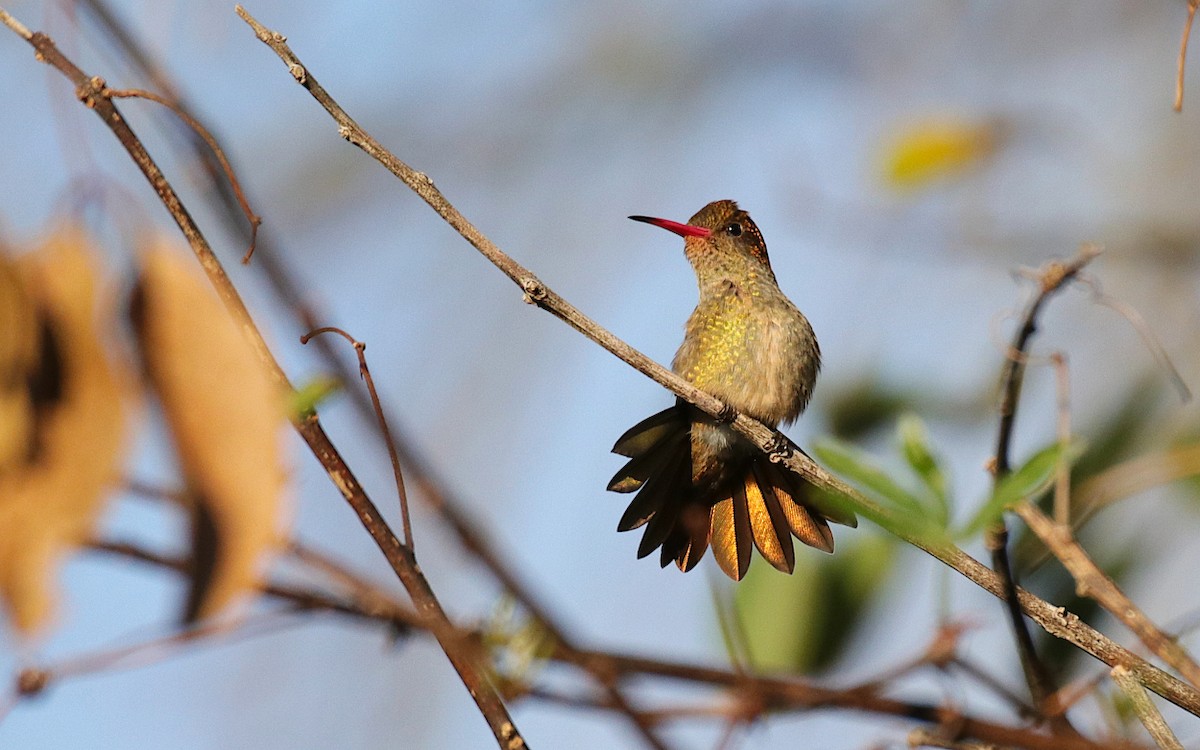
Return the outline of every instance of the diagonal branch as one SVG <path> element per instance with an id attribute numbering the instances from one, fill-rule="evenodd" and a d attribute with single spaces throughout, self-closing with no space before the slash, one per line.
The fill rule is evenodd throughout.
<path id="1" fill-rule="evenodd" d="M 546 287 L 536 277 L 493 244 L 456 210 L 427 176 L 409 167 L 358 126 L 321 86 L 290 49 L 283 35 L 264 28 L 240 4 L 235 11 L 254 29 L 256 36 L 278 55 L 298 83 L 305 87 L 338 124 L 339 134 L 385 166 L 432 207 L 475 248 L 524 290 L 525 300 L 553 314 L 630 365 L 706 413 L 721 419 L 729 413 L 720 400 L 698 389 L 610 333 Z M 1200 717 L 1200 692 L 1120 646 L 1061 608 L 1053 605 L 1018 587 L 1015 596 L 1024 611 L 1048 632 L 1075 645 L 1110 666 L 1126 663 L 1145 687 Z M 894 518 L 890 512 L 865 498 L 816 464 L 780 433 L 741 413 L 728 423 L 760 449 L 816 485 L 853 498 L 854 506 L 868 510 L 886 524 Z M 993 595 L 1004 597 L 1004 586 L 997 575 L 958 547 L 934 543 L 907 532 L 896 523 L 887 529 L 938 559 Z"/>
<path id="2" fill-rule="evenodd" d="M 499 743 L 506 750 L 518 750 L 526 745 L 495 688 L 488 681 L 469 645 L 461 640 L 420 569 L 411 550 L 401 544 L 324 431 L 315 415 L 295 418 L 294 425 L 376 543 L 407 590 L 421 616 L 428 619 L 437 640 L 461 678 Z M 54 67 L 76 86 L 76 97 L 96 113 L 122 144 L 161 200 L 184 235 L 224 305 L 247 336 L 268 373 L 281 389 L 290 390 L 291 386 L 207 240 L 152 157 L 107 94 L 104 79 L 86 74 L 63 54 L 46 34 L 31 31 L 0 7 L 0 21 L 28 42 L 35 50 L 37 59 Z"/>
<path id="3" fill-rule="evenodd" d="M 1145 646 L 1175 669 L 1194 685 L 1200 685 L 1200 667 L 1185 649 L 1163 631 L 1135 604 L 1122 592 L 1115 582 L 1101 571 L 1083 548 L 1074 538 L 1068 525 L 1054 522 L 1029 502 L 1016 506 L 1015 511 L 1063 565 L 1075 580 L 1078 594 L 1092 598 L 1136 634 Z"/>

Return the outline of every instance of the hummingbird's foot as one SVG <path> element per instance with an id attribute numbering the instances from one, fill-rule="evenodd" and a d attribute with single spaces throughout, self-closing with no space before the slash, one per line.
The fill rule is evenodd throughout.
<path id="1" fill-rule="evenodd" d="M 733 407 L 725 402 L 719 412 L 714 417 L 718 424 L 729 424 L 735 421 L 738 415 L 738 411 Z"/>
<path id="2" fill-rule="evenodd" d="M 774 463 L 779 463 L 785 461 L 790 458 L 793 452 L 793 447 L 790 441 L 785 436 L 777 433 L 765 448 L 767 454 L 770 461 Z"/>

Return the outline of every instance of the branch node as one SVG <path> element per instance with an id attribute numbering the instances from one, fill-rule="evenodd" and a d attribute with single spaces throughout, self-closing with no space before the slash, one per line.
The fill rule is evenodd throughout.
<path id="1" fill-rule="evenodd" d="M 505 744 L 504 745 L 505 750 L 522 750 L 527 747 L 523 738 L 511 722 L 505 722 L 501 728 L 502 740 Z"/>
<path id="2" fill-rule="evenodd" d="M 49 684 L 51 675 L 47 670 L 35 668 L 25 668 L 18 675 L 16 688 L 19 695 L 26 697 L 34 696 L 40 694 Z"/>
<path id="3" fill-rule="evenodd" d="M 78 86 L 75 93 L 77 98 L 89 109 L 95 109 L 97 99 L 104 97 L 107 88 L 105 80 L 99 76 L 92 76 Z"/>
<path id="4" fill-rule="evenodd" d="M 304 86 L 307 82 L 307 71 L 301 64 L 294 62 L 288 65 L 288 70 L 298 83 Z M 275 33 L 274 36 L 277 41 L 281 42 L 285 41 L 281 34 Z"/>
<path id="5" fill-rule="evenodd" d="M 534 276 L 527 276 L 520 281 L 520 285 L 524 292 L 523 299 L 524 303 L 537 305 L 547 298 L 547 290 L 544 284 Z"/>
<path id="6" fill-rule="evenodd" d="M 353 130 L 347 125 L 342 124 L 338 128 L 338 134 L 343 140 L 350 141 L 352 140 Z"/>

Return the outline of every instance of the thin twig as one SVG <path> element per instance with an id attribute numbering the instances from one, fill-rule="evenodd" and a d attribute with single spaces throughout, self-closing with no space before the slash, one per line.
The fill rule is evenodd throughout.
<path id="1" fill-rule="evenodd" d="M 1131 630 L 1148 649 L 1174 668 L 1195 686 L 1200 686 L 1200 667 L 1183 647 L 1154 624 L 1150 618 L 1126 596 L 1112 579 L 1103 573 L 1073 536 L 1069 526 L 1053 522 L 1031 503 L 1023 502 L 1014 508 L 1017 513 L 1075 579 L 1077 594 L 1093 599 Z"/>
<path id="2" fill-rule="evenodd" d="M 282 628 L 299 625 L 302 621 L 294 617 L 299 607 L 291 606 L 286 609 L 264 612 L 244 620 L 228 621 L 221 619 L 204 621 L 169 634 L 129 644 L 82 654 L 52 664 L 22 669 L 18 676 L 18 693 L 24 697 L 37 695 L 63 679 L 148 666 L 176 656 L 199 642 L 223 636 L 231 642 L 277 632 Z"/>
<path id="3" fill-rule="evenodd" d="M 1057 422 L 1057 435 L 1059 444 L 1065 448 L 1070 442 L 1071 434 L 1070 388 L 1069 371 L 1065 355 L 1059 351 L 1051 354 L 1051 361 L 1054 367 L 1056 376 Z M 1058 523 L 1069 527 L 1071 513 L 1070 462 L 1066 450 L 1060 453 L 1057 463 L 1054 496 L 1054 509 L 1055 519 Z"/>
<path id="4" fill-rule="evenodd" d="M 1010 472 L 1010 448 L 1026 363 L 1028 342 L 1037 330 L 1037 316 L 1048 298 L 1076 276 L 1100 251 L 1094 246 L 1085 244 L 1071 260 L 1047 263 L 1037 274 L 1039 289 L 1027 306 L 1006 356 L 1002 375 L 1003 393 L 1000 408 L 1000 418 L 994 462 L 994 484 L 998 485 Z M 1056 691 L 1052 676 L 1039 658 L 1016 596 L 1017 583 L 1008 553 L 1008 529 L 1002 515 L 987 532 L 986 545 L 991 553 L 993 567 L 1003 584 L 1004 600 L 1025 676 L 1034 704 L 1041 712 L 1045 699 Z M 1056 724 L 1066 731 L 1071 731 L 1066 717 L 1055 717 Z"/>
<path id="5" fill-rule="evenodd" d="M 979 665 L 961 656 L 956 656 L 949 666 L 964 673 L 986 687 L 1009 704 L 1022 716 L 1031 717 L 1037 716 L 1038 712 L 1027 702 Z M 1047 701 L 1051 704 L 1055 703 L 1055 699 L 1052 695 Z"/>
<path id="6" fill-rule="evenodd" d="M 355 512 L 411 596 L 419 613 L 430 620 L 436 638 L 487 722 L 501 749 L 518 750 L 526 745 L 495 688 L 488 681 L 469 645 L 460 641 L 454 628 L 408 548 L 401 544 L 324 431 L 315 415 L 296 419 L 293 424 L 323 466 L 332 482 Z M 54 67 L 75 85 L 77 97 L 100 117 L 133 159 L 180 228 L 221 300 L 247 337 L 273 380 L 282 389 L 291 391 L 291 385 L 270 350 L 216 255 L 163 173 L 106 93 L 104 79 L 88 75 L 69 60 L 46 34 L 39 33 L 23 36 L 35 50 L 37 59 Z M 22 28 L 0 7 L 0 20 L 19 33 Z"/>
<path id="7" fill-rule="evenodd" d="M 1090 275 L 1081 273 L 1076 277 L 1091 288 L 1094 301 L 1111 309 L 1123 317 L 1134 329 L 1150 352 L 1156 363 L 1164 372 L 1182 401 L 1187 404 L 1192 398 L 1192 392 L 1171 359 L 1162 343 L 1143 317 L 1135 308 L 1121 300 L 1105 293 L 1098 279 Z"/>
<path id="8" fill-rule="evenodd" d="M 415 551 L 407 494 L 401 466 L 386 418 L 365 357 L 365 343 L 358 341 L 341 328 L 326 326 L 311 331 L 300 338 L 301 344 L 307 344 L 313 337 L 325 333 L 335 333 L 350 342 L 356 353 L 359 365 L 360 376 L 363 380 L 370 396 L 378 423 L 392 467 L 402 516 L 402 527 L 405 544 L 414 555 Z"/>
<path id="9" fill-rule="evenodd" d="M 486 238 L 439 192 L 429 177 L 412 169 L 363 131 L 327 93 L 289 48 L 283 35 L 265 28 L 239 5 L 235 11 L 255 30 L 256 36 L 279 56 L 298 83 L 305 87 L 338 124 L 340 135 L 380 162 L 423 199 L 466 240 L 522 288 L 526 300 L 550 312 L 648 377 L 708 414 L 719 418 L 729 413 L 720 400 L 695 387 L 619 339 L 574 308 Z M 796 448 L 784 435 L 741 413 L 729 425 L 777 461 L 819 486 L 853 499 L 854 506 L 889 524 L 888 530 L 941 561 L 996 597 L 1004 597 L 1003 586 L 998 576 L 958 547 L 929 541 L 904 530 L 888 510 L 872 502 L 829 473 Z M 1027 614 L 1052 635 L 1067 640 L 1106 664 L 1133 663 L 1143 685 L 1200 717 L 1200 692 L 1135 655 L 1080 621 L 1076 616 L 1019 588 L 1016 599 Z"/>
<path id="10" fill-rule="evenodd" d="M 138 89 L 109 89 L 104 92 L 106 96 L 117 98 L 142 98 L 159 104 L 168 108 L 178 117 L 208 146 L 226 177 L 242 211 L 250 226 L 250 244 L 242 259 L 244 265 L 249 264 L 256 247 L 258 231 L 263 219 L 252 210 L 233 169 L 226 156 L 216 140 L 206 128 L 173 100 L 146 90 Z"/>
<path id="11" fill-rule="evenodd" d="M 1131 673 L 1124 666 L 1116 666 L 1111 671 L 1112 678 L 1129 699 L 1136 715 L 1161 750 L 1184 750 L 1183 746 L 1176 737 L 1143 687 Z"/>
<path id="12" fill-rule="evenodd" d="M 1183 103 L 1185 66 L 1188 46 L 1193 22 L 1200 0 L 1188 0 L 1187 15 L 1183 29 L 1177 62 L 1177 70 L 1175 96 L 1173 108 L 1175 112 L 1181 112 Z"/>

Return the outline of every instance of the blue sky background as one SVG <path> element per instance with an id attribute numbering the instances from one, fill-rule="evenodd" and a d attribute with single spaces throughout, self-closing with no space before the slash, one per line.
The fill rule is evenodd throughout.
<path id="1" fill-rule="evenodd" d="M 985 403 L 1001 363 L 1002 317 L 1022 300 L 1010 272 L 1096 241 L 1107 249 L 1093 269 L 1109 291 L 1143 312 L 1193 387 L 1200 385 L 1196 249 L 1200 231 L 1200 59 L 1193 59 L 1184 114 L 1170 111 L 1184 2 L 743 2 L 313 3 L 264 0 L 246 5 L 261 22 L 282 33 L 315 76 L 365 128 L 440 187 L 481 230 L 563 296 L 646 354 L 668 363 L 696 294 L 678 239 L 624 219 L 635 212 L 684 220 L 711 199 L 736 198 L 763 229 L 781 286 L 813 321 L 826 361 L 811 410 L 789 433 L 805 446 L 827 431 L 825 412 L 843 391 L 869 378 L 921 397 L 914 404 L 950 465 L 958 498 L 973 503 L 985 492 L 994 421 Z M 328 321 L 364 340 L 383 398 L 502 550 L 585 644 L 693 661 L 724 661 L 710 606 L 711 561 L 687 576 L 635 558 L 638 535 L 613 532 L 626 499 L 603 491 L 620 461 L 607 451 L 625 427 L 671 402 L 666 392 L 522 299 L 520 293 L 382 168 L 338 138 L 334 124 L 223 1 L 113 3 L 164 62 L 235 161 L 257 212 Z M 488 747 L 491 736 L 441 653 L 421 638 L 393 648 L 378 630 L 320 616 L 273 635 L 202 648 L 138 669 L 68 680 L 0 722 L 1 747 L 209 748 Z M 169 228 L 166 215 L 109 134 L 73 98 L 66 80 L 35 62 L 23 41 L 1 33 L 0 230 L 13 246 L 36 239 L 67 205 L 103 195 L 86 213 L 107 241 L 112 269 L 128 284 L 132 240 L 149 222 Z M 34 645 L 0 640 L 0 676 L 30 657 L 46 662 L 159 633 L 176 614 L 181 588 L 173 577 L 87 556 L 64 568 L 63 615 L 55 633 Z M 1069 351 L 1077 428 L 1086 435 L 1153 366 L 1127 323 L 1077 292 L 1053 303 L 1036 348 Z M 881 157 L 895 133 L 925 118 L 953 116 L 998 123 L 1004 137 L 994 156 L 971 172 L 902 194 L 881 179 Z M 904 554 L 875 615 L 858 638 L 838 678 L 865 677 L 920 653 L 936 621 L 937 564 L 915 552 Z M 1111 521 L 1111 539 L 1150 538 L 1172 552 L 1130 588 L 1153 616 L 1166 622 L 1194 609 L 1195 519 L 1158 493 Z M 387 566 L 310 455 L 291 437 L 296 535 L 388 582 Z M 180 163 L 166 159 L 166 170 L 188 200 L 297 383 L 322 371 L 251 270 L 235 265 L 243 249 L 217 226 Z M 497 589 L 423 508 L 415 518 L 421 565 L 449 611 L 472 621 L 493 608 Z M 831 713 L 763 720 L 744 746 L 852 748 L 905 732 L 896 723 Z M 525 701 L 514 714 L 533 747 L 613 747 L 634 741 L 622 722 L 603 715 Z M 11 0 L 3 6 L 115 86 L 140 86 L 60 3 Z M 378 503 L 395 517 L 387 458 L 344 399 L 322 410 L 327 428 Z M 1019 677 L 998 606 L 965 582 L 951 582 L 954 610 L 981 624 L 967 649 L 1014 685 Z M 1053 375 L 1046 367 L 1031 371 L 1015 447 L 1020 457 L 1053 439 Z M 110 513 L 105 528 L 169 549 L 181 539 L 177 520 L 133 499 Z M 170 456 L 148 414 L 131 470 L 140 477 L 170 479 Z M 167 152 L 154 105 L 128 101 L 122 107 L 155 154 Z M 669 732 L 681 747 L 713 747 L 721 726 L 703 722 Z M 1196 405 L 1173 408 L 1161 432 L 1196 422 Z M 977 404 L 979 418 L 947 419 L 945 405 Z M 651 694 L 675 703 L 697 695 L 666 684 Z M 942 685 L 914 685 L 914 695 L 938 701 Z M 838 531 L 838 545 L 878 530 Z M 1184 742 L 1200 731 L 1183 720 Z"/>

